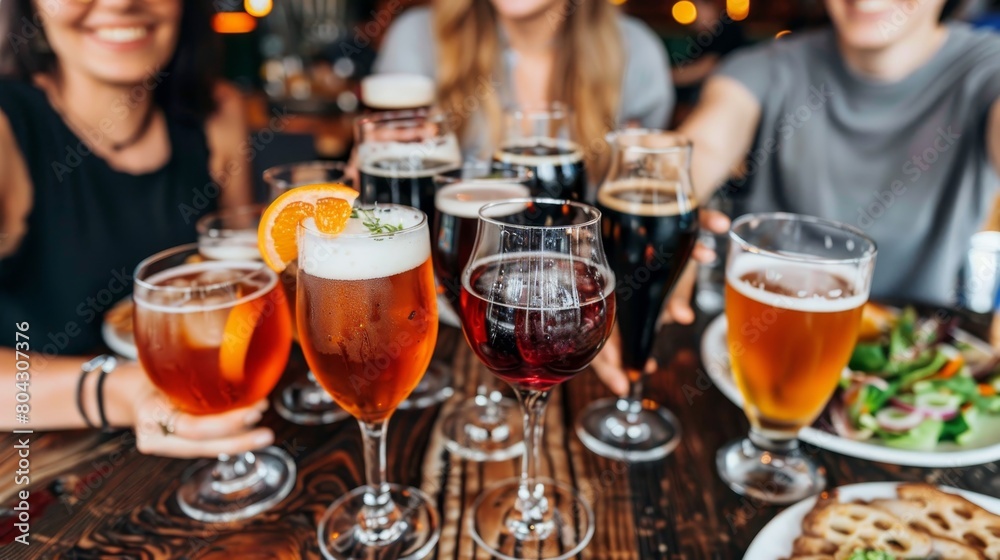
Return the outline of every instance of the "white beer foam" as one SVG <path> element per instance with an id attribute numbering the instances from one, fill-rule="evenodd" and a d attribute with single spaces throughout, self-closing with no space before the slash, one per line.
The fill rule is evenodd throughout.
<path id="1" fill-rule="evenodd" d="M 192 287 L 190 281 L 172 281 L 172 279 L 194 274 L 199 274 L 197 286 L 202 288 L 214 285 L 222 285 L 242 279 L 252 272 L 262 270 L 264 266 L 260 261 L 233 261 L 208 261 L 181 265 L 155 274 L 143 281 L 156 287 L 152 290 L 140 287 L 133 296 L 136 304 L 161 312 L 170 313 L 186 313 L 212 311 L 230 308 L 257 298 L 273 289 L 277 283 L 278 276 L 263 271 L 253 276 L 254 283 L 259 284 L 260 288 L 249 294 L 237 299 L 226 299 L 221 289 L 218 294 L 210 294 L 201 300 L 188 296 L 180 297 L 186 288 Z M 267 284 L 260 284 L 262 279 L 267 279 Z"/>
<path id="2" fill-rule="evenodd" d="M 415 74 L 394 73 L 390 74 L 378 74 L 365 77 L 361 83 L 361 98 L 363 103 L 369 107 L 381 109 L 405 109 L 430 106 L 434 104 L 435 94 L 435 85 L 432 79 L 423 75 Z"/>
<path id="3" fill-rule="evenodd" d="M 683 209 L 677 196 L 680 185 L 675 181 L 668 181 L 646 178 L 630 178 L 616 181 L 603 185 L 598 192 L 598 203 L 607 208 L 626 214 L 654 217 L 667 217 L 693 211 L 697 205 L 691 198 L 685 199 Z M 645 193 L 656 192 L 656 202 L 644 202 L 622 198 L 616 195 L 623 191 L 637 191 L 641 194 Z"/>
<path id="4" fill-rule="evenodd" d="M 461 154 L 457 141 L 452 135 L 443 141 L 409 142 L 375 142 L 363 143 L 359 148 L 360 172 L 373 176 L 403 178 L 411 178 L 430 177 L 457 169 L 461 167 Z M 388 169 L 376 167 L 375 163 L 387 160 L 396 160 L 413 164 L 401 169 Z M 420 164 L 429 160 L 442 163 L 434 167 L 424 167 Z"/>
<path id="5" fill-rule="evenodd" d="M 416 268 L 428 260 L 431 254 L 430 239 L 426 225 L 412 230 L 424 217 L 418 210 L 406 208 L 378 208 L 377 215 L 382 223 L 397 226 L 401 224 L 406 231 L 392 234 L 372 235 L 359 217 L 349 219 L 345 231 L 337 236 L 327 236 L 317 232 L 314 221 L 310 218 L 305 223 L 299 239 L 300 249 L 299 268 L 310 275 L 331 280 L 365 280 L 389 277 Z"/>
<path id="6" fill-rule="evenodd" d="M 810 272 L 818 270 L 831 275 L 840 277 L 857 290 L 858 273 L 856 268 L 850 265 L 825 263 L 812 265 L 790 261 L 778 261 L 773 258 L 750 254 L 738 255 L 735 264 L 727 267 L 726 278 L 729 285 L 746 297 L 772 307 L 802 312 L 825 313 L 841 312 L 859 307 L 868 301 L 868 292 L 862 292 L 846 297 L 825 297 L 817 295 L 806 297 L 797 297 L 771 292 L 749 284 L 739 279 L 750 272 L 774 270 Z"/>
<path id="7" fill-rule="evenodd" d="M 435 198 L 436 209 L 441 213 L 461 218 L 477 219 L 479 211 L 483 206 L 491 202 L 520 198 L 530 197 L 530 190 L 526 186 L 516 183 L 480 182 L 472 180 L 446 186 L 437 192 Z"/>
<path id="8" fill-rule="evenodd" d="M 562 149 L 570 153 L 555 155 L 544 155 L 516 154 L 505 151 L 501 148 L 495 152 L 494 157 L 497 161 L 507 164 L 531 167 L 542 165 L 569 165 L 577 163 L 583 160 L 583 151 L 579 145 L 571 141 L 554 139 L 545 137 L 524 137 L 508 143 L 503 148 L 515 148 L 529 146 L 543 146 Z"/>

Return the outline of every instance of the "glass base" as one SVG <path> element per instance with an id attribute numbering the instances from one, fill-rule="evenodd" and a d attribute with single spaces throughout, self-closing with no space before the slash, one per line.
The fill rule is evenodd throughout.
<path id="1" fill-rule="evenodd" d="M 581 440 L 588 449 L 601 456 L 629 462 L 653 461 L 668 456 L 679 444 L 681 436 L 680 423 L 672 413 L 651 400 L 642 400 L 642 407 L 630 422 L 628 409 L 631 403 L 625 399 L 607 398 L 595 401 L 584 408 L 577 420 L 576 431 Z"/>
<path id="2" fill-rule="evenodd" d="M 185 514 L 194 519 L 205 522 L 229 522 L 252 517 L 271 508 L 285 498 L 292 490 L 296 477 L 296 466 L 291 457 L 284 451 L 273 446 L 248 454 L 251 470 L 234 479 L 223 481 L 217 478 L 217 469 L 222 463 L 215 460 L 200 460 L 184 472 L 177 494 L 178 505 Z"/>
<path id="3" fill-rule="evenodd" d="M 424 409 L 442 403 L 453 395 L 451 369 L 446 365 L 436 362 L 432 362 L 417 386 L 407 399 L 400 403 L 397 409 Z"/>
<path id="4" fill-rule="evenodd" d="M 496 405 L 496 412 L 491 416 L 485 402 L 489 397 L 485 395 L 477 395 L 461 403 L 442 420 L 442 428 L 446 448 L 453 454 L 468 460 L 481 462 L 506 460 L 520 456 L 524 452 L 523 435 L 523 425 L 519 417 L 520 408 L 517 402 L 510 399 L 501 399 Z"/>
<path id="5" fill-rule="evenodd" d="M 540 478 L 535 481 L 545 485 L 543 505 L 544 512 L 540 521 L 526 523 L 517 507 L 520 478 L 506 480 L 488 488 L 477 498 L 470 511 L 471 534 L 475 542 L 491 557 L 506 560 L 561 560 L 574 557 L 588 545 L 594 533 L 595 524 L 593 511 L 577 492 L 568 486 L 547 478 Z"/>
<path id="6" fill-rule="evenodd" d="M 335 423 L 348 418 L 349 414 L 341 408 L 315 380 L 310 372 L 308 376 L 291 384 L 273 396 L 272 403 L 278 414 L 290 422 L 301 425 L 322 425 Z"/>
<path id="7" fill-rule="evenodd" d="M 753 435 L 731 442 L 717 451 L 716 464 L 721 478 L 733 490 L 739 494 L 746 495 L 766 503 L 783 505 L 796 502 L 819 493 L 826 487 L 825 469 L 801 453 L 795 440 L 779 443 L 754 444 L 767 442 Z"/>
<path id="8" fill-rule="evenodd" d="M 438 542 L 441 529 L 438 514 L 429 496 L 417 489 L 388 483 L 391 498 L 396 507 L 393 515 L 397 520 L 388 529 L 378 532 L 363 528 L 358 521 L 365 506 L 365 496 L 369 489 L 367 485 L 353 490 L 336 501 L 327 509 L 320 521 L 318 531 L 318 542 L 323 556 L 329 560 L 388 560 L 392 559 L 413 560 L 426 557 Z"/>

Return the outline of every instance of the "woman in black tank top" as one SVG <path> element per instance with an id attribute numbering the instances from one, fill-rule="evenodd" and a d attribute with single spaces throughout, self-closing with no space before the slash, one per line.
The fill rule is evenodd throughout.
<path id="1" fill-rule="evenodd" d="M 121 1 L 71 0 L 55 3 L 9 0 L 0 3 L 0 32 L 11 40 L 0 45 L 0 325 L 28 324 L 30 333 L 32 414 L 30 429 L 81 428 L 85 423 L 76 403 L 80 365 L 101 351 L 100 330 L 105 312 L 132 291 L 132 273 L 140 260 L 162 250 L 197 240 L 194 225 L 200 216 L 219 207 L 250 203 L 250 162 L 239 153 L 247 135 L 239 95 L 215 81 L 207 3 L 196 0 Z M 137 426 L 137 444 L 141 451 L 180 456 L 213 455 L 264 446 L 274 436 L 266 429 L 246 431 L 261 416 L 259 406 L 206 420 L 182 415 L 170 418 L 177 433 L 166 436 L 159 428 L 163 416 L 172 415 L 137 363 L 123 363 L 105 380 L 103 395 L 107 420 L 115 426 Z M 25 380 L 14 368 L 15 349 L 0 347 L 1 399 L 13 403 L 13 380 Z M 82 411 L 93 422 L 99 417 L 94 374 L 83 385 Z M 15 346 L 14 334 L 0 338 L 0 345 Z"/>

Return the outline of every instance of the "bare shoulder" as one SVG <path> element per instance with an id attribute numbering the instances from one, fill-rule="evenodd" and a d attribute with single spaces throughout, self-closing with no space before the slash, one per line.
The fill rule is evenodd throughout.
<path id="1" fill-rule="evenodd" d="M 26 232 L 28 215 L 32 206 L 33 192 L 30 178 L 24 158 L 6 114 L 0 109 L 0 259 L 14 252 Z"/>

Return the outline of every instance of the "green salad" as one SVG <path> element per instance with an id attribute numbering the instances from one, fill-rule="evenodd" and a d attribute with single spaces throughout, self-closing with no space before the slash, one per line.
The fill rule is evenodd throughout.
<path id="1" fill-rule="evenodd" d="M 856 550 L 850 555 L 849 560 L 896 560 L 896 557 L 888 553 L 880 551 L 870 550 Z"/>
<path id="2" fill-rule="evenodd" d="M 850 375 L 842 379 L 840 389 L 830 405 L 830 417 L 835 431 L 841 436 L 861 440 L 877 437 L 890 446 L 914 450 L 932 450 L 940 442 L 951 441 L 963 446 L 974 440 L 988 418 L 1000 415 L 1000 363 L 992 353 L 956 338 L 954 324 L 931 319 L 921 320 L 913 308 L 908 308 L 898 315 L 878 306 L 872 306 L 875 312 L 890 317 L 884 323 L 885 329 L 871 333 L 856 345 L 849 363 Z"/>

